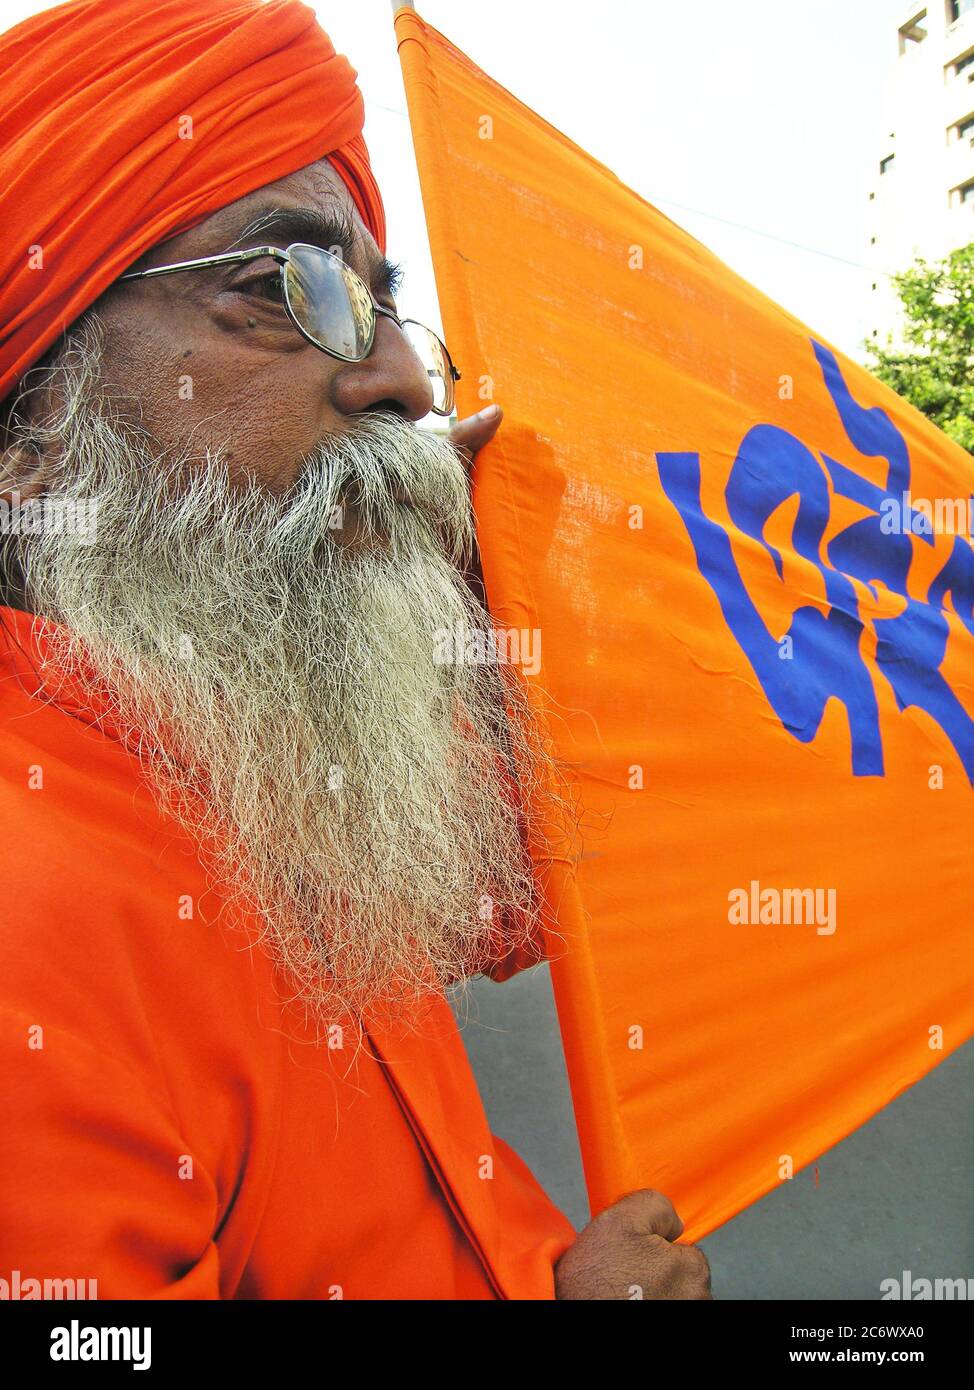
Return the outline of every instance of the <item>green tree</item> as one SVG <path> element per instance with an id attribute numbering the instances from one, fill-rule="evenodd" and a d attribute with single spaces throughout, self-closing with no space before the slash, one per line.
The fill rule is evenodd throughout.
<path id="1" fill-rule="evenodd" d="M 868 344 L 871 371 L 924 413 L 949 436 L 974 454 L 974 242 L 931 264 L 919 258 L 911 269 L 892 277 L 904 310 L 903 345 L 882 347 Z"/>

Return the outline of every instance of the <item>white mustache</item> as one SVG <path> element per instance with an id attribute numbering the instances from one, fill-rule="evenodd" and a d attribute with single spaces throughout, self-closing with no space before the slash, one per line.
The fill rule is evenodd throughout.
<path id="1" fill-rule="evenodd" d="M 426 522 L 431 539 L 437 541 L 452 564 L 461 569 L 469 563 L 474 547 L 474 526 L 465 467 L 450 444 L 385 412 L 353 419 L 346 431 L 328 440 L 305 459 L 298 486 L 320 491 L 339 517 L 344 503 L 350 504 L 366 533 L 378 536 L 394 535 L 403 507 L 409 507 Z"/>

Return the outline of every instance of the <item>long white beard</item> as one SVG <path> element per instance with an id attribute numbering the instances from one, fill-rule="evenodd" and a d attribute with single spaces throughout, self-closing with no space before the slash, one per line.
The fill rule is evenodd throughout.
<path id="1" fill-rule="evenodd" d="M 482 954 L 523 944 L 535 930 L 540 910 L 523 839 L 552 771 L 518 680 L 494 664 L 436 664 L 437 634 L 490 628 L 488 618 L 457 570 L 472 545 L 472 515 L 463 466 L 452 448 L 387 414 L 360 417 L 310 457 L 294 487 L 276 494 L 256 480 L 233 478 L 220 457 L 164 459 L 139 432 L 123 428 L 97 407 L 97 354 L 81 345 L 60 358 L 54 382 L 62 408 L 40 430 L 46 456 L 54 458 L 46 496 L 64 509 L 93 507 L 97 539 L 88 545 L 53 526 L 15 542 L 29 608 L 62 625 L 53 656 L 54 674 L 83 680 L 112 702 L 112 718 L 139 741 L 144 768 L 165 809 L 196 836 L 204 862 L 234 914 L 240 908 L 285 976 L 289 992 L 321 1026 L 378 1009 L 395 1014 L 468 974 Z M 353 494 L 366 543 L 349 548 L 338 543 L 337 510 Z M 409 490 L 412 510 L 392 496 L 397 484 Z M 513 768 L 521 797 L 518 805 L 506 780 Z"/>

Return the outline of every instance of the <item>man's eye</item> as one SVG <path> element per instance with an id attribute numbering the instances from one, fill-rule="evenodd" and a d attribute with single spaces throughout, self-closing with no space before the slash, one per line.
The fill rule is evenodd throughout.
<path id="1" fill-rule="evenodd" d="M 269 274 L 251 278 L 241 283 L 237 287 L 240 292 L 270 301 L 279 304 L 283 304 L 282 278 L 279 270 Z"/>

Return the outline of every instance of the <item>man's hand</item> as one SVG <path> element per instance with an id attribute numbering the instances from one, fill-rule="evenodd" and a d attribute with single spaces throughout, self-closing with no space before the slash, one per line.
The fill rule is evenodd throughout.
<path id="1" fill-rule="evenodd" d="M 656 1191 L 644 1188 L 622 1198 L 592 1221 L 560 1258 L 555 1267 L 556 1298 L 566 1300 L 711 1300 L 709 1263 L 701 1250 L 695 1246 L 674 1244 L 684 1227 L 668 1198 Z"/>
<path id="2" fill-rule="evenodd" d="M 494 436 L 503 416 L 501 408 L 495 404 L 484 408 L 481 412 L 458 422 L 448 431 L 447 439 L 463 456 L 469 469 L 478 450 L 486 444 Z"/>
<path id="3" fill-rule="evenodd" d="M 458 422 L 448 432 L 447 439 L 459 452 L 467 467 L 469 477 L 477 451 L 493 438 L 504 414 L 499 406 L 493 405 L 484 408 L 481 412 Z M 464 575 L 466 583 L 480 602 L 486 607 L 486 596 L 479 552 L 477 546 L 469 568 Z"/>

